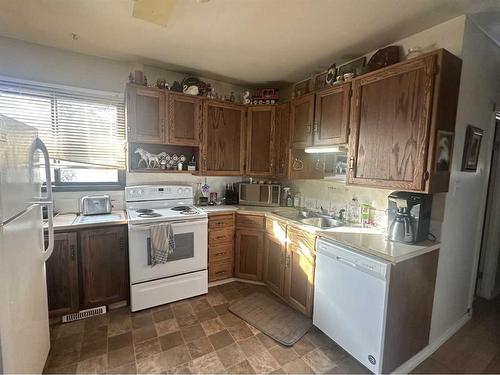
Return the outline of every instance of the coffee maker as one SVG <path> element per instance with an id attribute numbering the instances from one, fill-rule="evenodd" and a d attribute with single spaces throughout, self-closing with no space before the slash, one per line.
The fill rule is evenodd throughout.
<path id="1" fill-rule="evenodd" d="M 389 241 L 408 243 L 414 243 L 426 240 L 428 236 L 429 232 L 430 221 L 432 205 L 432 195 L 419 193 L 397 191 L 392 193 L 388 197 L 388 222 L 387 233 Z"/>

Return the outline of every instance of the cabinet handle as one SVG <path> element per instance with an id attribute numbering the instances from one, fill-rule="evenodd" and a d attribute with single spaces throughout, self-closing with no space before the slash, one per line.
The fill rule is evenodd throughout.
<path id="1" fill-rule="evenodd" d="M 351 157 L 349 160 L 349 170 L 351 170 L 351 172 L 354 168 L 354 161 L 355 163 L 354 157 Z"/>
<path id="2" fill-rule="evenodd" d="M 307 126 L 306 124 L 306 128 L 307 134 L 310 134 L 312 130 L 312 125 L 308 124 Z"/>
<path id="3" fill-rule="evenodd" d="M 317 133 L 318 131 L 318 124 L 316 121 L 314 124 L 313 133 Z"/>
<path id="4" fill-rule="evenodd" d="M 71 258 L 73 260 L 75 260 L 76 256 L 76 250 L 74 245 L 72 245 L 70 246 Z"/>
<path id="5" fill-rule="evenodd" d="M 120 251 L 122 251 L 123 253 L 124 249 L 124 242 L 123 238 L 120 238 L 120 242 L 119 247 L 120 245 Z"/>
<path id="6" fill-rule="evenodd" d="M 288 268 L 290 267 L 290 256 L 291 255 L 287 254 L 286 257 L 285 267 Z"/>
<path id="7" fill-rule="evenodd" d="M 224 274 L 228 272 L 226 271 L 218 271 L 214 273 L 217 275 Z"/>

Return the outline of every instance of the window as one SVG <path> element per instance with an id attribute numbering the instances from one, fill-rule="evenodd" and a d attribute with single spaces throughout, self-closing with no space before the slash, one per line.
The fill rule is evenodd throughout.
<path id="1" fill-rule="evenodd" d="M 0 113 L 37 128 L 39 136 L 46 145 L 49 151 L 53 173 L 54 188 L 62 190 L 95 190 L 119 188 L 124 187 L 125 153 L 125 127 L 123 95 L 101 93 L 86 91 L 78 91 L 20 83 L 14 83 L 0 80 Z"/>

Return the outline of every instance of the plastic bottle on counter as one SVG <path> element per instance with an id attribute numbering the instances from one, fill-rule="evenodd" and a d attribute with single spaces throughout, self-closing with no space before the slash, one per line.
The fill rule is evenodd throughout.
<path id="1" fill-rule="evenodd" d="M 351 201 L 349 202 L 348 207 L 348 218 L 349 224 L 353 225 L 357 225 L 360 224 L 361 207 L 359 202 L 357 198 L 353 197 Z"/>

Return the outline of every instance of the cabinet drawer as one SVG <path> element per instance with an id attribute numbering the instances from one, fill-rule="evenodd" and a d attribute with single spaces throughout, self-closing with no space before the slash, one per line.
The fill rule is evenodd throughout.
<path id="1" fill-rule="evenodd" d="M 266 232 L 269 234 L 278 238 L 286 238 L 286 233 L 287 227 L 286 223 L 281 221 L 282 220 L 266 218 Z"/>
<path id="2" fill-rule="evenodd" d="M 265 217 L 263 216 L 251 215 L 241 214 L 237 214 L 236 221 L 236 226 L 239 228 L 243 228 L 258 229 L 262 230 L 265 226 Z"/>
<path id="3" fill-rule="evenodd" d="M 209 264 L 209 282 L 214 282 L 212 281 L 220 280 L 232 277 L 233 273 L 233 265 L 232 261 L 228 261 L 230 262 L 224 262 Z"/>
<path id="4" fill-rule="evenodd" d="M 208 228 L 210 229 L 231 228 L 234 226 L 234 214 L 230 213 L 232 214 L 209 216 Z"/>
<path id="5" fill-rule="evenodd" d="M 225 228 L 227 229 L 210 230 L 209 233 L 209 245 L 213 245 L 215 244 L 233 242 L 234 238 L 234 232 L 232 228 Z"/>
<path id="6" fill-rule="evenodd" d="M 227 261 L 232 261 L 234 249 L 233 243 L 227 243 L 225 244 L 217 245 L 213 245 L 209 246 L 208 254 L 210 263 L 214 262 Z"/>
<path id="7" fill-rule="evenodd" d="M 288 244 L 302 249 L 306 248 L 314 253 L 315 253 L 315 248 L 316 236 L 313 234 L 302 230 L 296 227 L 289 225 L 287 228 L 287 232 Z"/>

